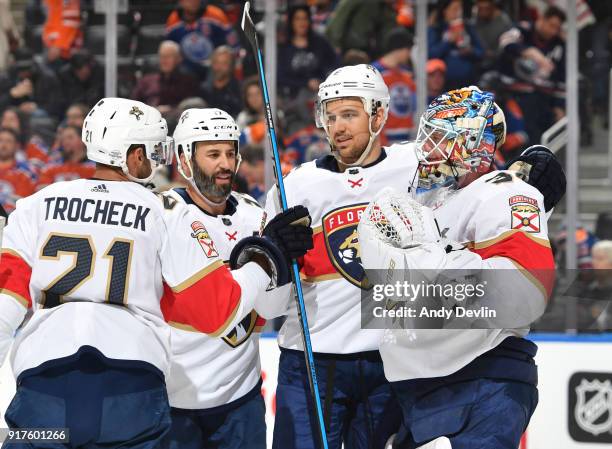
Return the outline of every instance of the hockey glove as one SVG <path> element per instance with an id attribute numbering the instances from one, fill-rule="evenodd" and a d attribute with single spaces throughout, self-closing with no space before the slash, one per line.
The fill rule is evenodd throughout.
<path id="1" fill-rule="evenodd" d="M 538 189 L 544 198 L 545 211 L 548 212 L 561 200 L 565 193 L 566 189 L 566 177 L 562 167 L 554 154 L 547 147 L 540 145 L 533 145 L 525 150 L 517 159 L 508 164 L 508 170 L 515 171 L 517 176 Z"/>
<path id="2" fill-rule="evenodd" d="M 306 207 L 298 205 L 276 215 L 266 226 L 263 231 L 263 236 L 272 240 L 285 256 L 287 261 L 288 266 L 292 259 L 297 259 L 305 255 L 307 251 L 313 248 L 313 232 L 310 226 L 311 222 L 311 218 Z"/>
<path id="3" fill-rule="evenodd" d="M 290 276 L 285 256 L 270 238 L 254 236 L 250 236 L 242 239 L 235 245 L 231 252 L 229 261 L 231 270 L 238 269 L 247 263 L 253 261 L 257 263 L 264 269 L 271 279 L 268 290 L 286 284 L 290 281 Z"/>

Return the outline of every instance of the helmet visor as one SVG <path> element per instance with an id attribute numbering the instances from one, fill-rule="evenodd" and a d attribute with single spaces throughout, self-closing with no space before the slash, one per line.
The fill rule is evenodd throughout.
<path id="1" fill-rule="evenodd" d="M 168 136 L 165 141 L 150 141 L 145 144 L 147 156 L 151 161 L 154 166 L 170 165 L 172 163 L 174 151 L 174 142 L 173 138 Z"/>

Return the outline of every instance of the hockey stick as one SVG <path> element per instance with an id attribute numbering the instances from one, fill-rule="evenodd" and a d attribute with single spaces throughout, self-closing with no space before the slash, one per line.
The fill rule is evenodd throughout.
<path id="1" fill-rule="evenodd" d="M 256 60 L 260 83 L 263 92 L 268 134 L 272 149 L 275 180 L 281 206 L 284 212 L 288 208 L 277 143 L 277 139 L 266 82 L 261 50 L 259 46 L 255 27 L 249 14 L 250 2 L 246 2 L 244 9 L 241 26 L 253 49 Z M 297 261 L 292 260 L 292 278 L 301 326 L 301 330 L 303 342 L 308 379 L 317 415 L 320 440 L 322 449 L 328 448 L 323 412 L 318 387 L 307 317 Z"/>

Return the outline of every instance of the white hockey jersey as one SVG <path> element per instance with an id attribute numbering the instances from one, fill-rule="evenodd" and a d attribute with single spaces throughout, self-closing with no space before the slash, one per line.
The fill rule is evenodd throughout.
<path id="1" fill-rule="evenodd" d="M 441 233 L 453 241 L 463 243 L 467 248 L 458 255 L 462 266 L 452 265 L 455 269 L 463 267 L 479 273 L 479 279 L 486 279 L 485 293 L 492 306 L 516 311 L 517 316 L 531 308 L 530 313 L 541 313 L 551 292 L 554 279 L 554 263 L 548 237 L 543 197 L 537 189 L 519 179 L 510 171 L 496 171 L 481 177 L 464 188 L 454 192 L 439 204 L 432 205 Z M 381 344 L 380 352 L 383 359 L 386 377 L 391 381 L 448 376 L 464 367 L 480 355 L 496 347 L 509 336 L 520 337 L 527 335 L 528 329 L 443 329 L 387 330 Z"/>
<path id="2" fill-rule="evenodd" d="M 331 155 L 315 161 L 308 162 L 293 170 L 285 179 L 288 206 L 303 205 L 307 207 L 312 218 L 314 248 L 307 253 L 301 262 L 301 277 L 313 351 L 322 353 L 345 354 L 377 350 L 383 330 L 362 328 L 361 317 L 361 286 L 366 274 L 361 266 L 360 253 L 357 237 L 357 226 L 363 210 L 378 191 L 387 186 L 406 192 L 413 181 L 418 164 L 412 142 L 384 148 L 381 157 L 374 163 L 366 167 L 352 167 L 338 173 L 336 161 Z M 302 341 L 296 305 L 287 301 L 286 306 L 287 319 L 279 333 L 279 345 L 284 348 L 302 350 Z M 268 193 L 266 204 L 267 217 L 273 217 L 280 209 L 277 202 L 276 188 Z"/>
<path id="3" fill-rule="evenodd" d="M 231 330 L 218 338 L 214 338 L 199 332 L 192 332 L 178 328 L 171 328 L 171 343 L 172 355 L 169 375 L 167 379 L 167 387 L 171 406 L 184 409 L 206 409 L 226 404 L 244 396 L 256 386 L 261 376 L 259 353 L 259 333 L 265 321 L 254 310 Z M 175 189 L 163 193 L 168 202 L 177 202 L 189 205 L 208 232 L 215 243 L 215 249 L 221 259 L 228 261 L 232 248 L 240 239 L 260 233 L 264 218 L 264 211 L 255 200 L 245 195 L 234 193 L 229 197 L 225 215 L 211 216 L 200 209 L 187 195 L 185 189 Z"/>
<path id="4" fill-rule="evenodd" d="M 167 320 L 178 326 L 192 326 L 203 332 L 223 335 L 252 310 L 255 295 L 267 287 L 270 279 L 258 265 L 250 263 L 235 272 L 229 272 L 216 252 L 207 250 L 215 247 L 204 227 L 197 226 L 198 218 L 182 205 L 178 204 L 172 214 L 168 213 L 161 199 L 135 182 L 83 180 L 56 183 L 19 202 L 5 230 L 0 267 L 0 357 L 29 308 L 34 313 L 17 335 L 11 357 L 14 375 L 48 361 L 72 355 L 82 346 L 93 346 L 110 359 L 146 361 L 167 374 L 170 352 L 170 331 L 163 318 L 162 309 Z"/>

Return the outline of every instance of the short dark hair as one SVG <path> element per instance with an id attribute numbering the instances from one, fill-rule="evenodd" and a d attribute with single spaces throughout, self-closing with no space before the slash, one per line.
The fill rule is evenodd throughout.
<path id="1" fill-rule="evenodd" d="M 142 148 L 143 152 L 146 152 L 144 144 L 131 144 L 128 149 L 126 153 L 126 156 L 130 155 L 132 152 L 139 148 Z"/>
<path id="2" fill-rule="evenodd" d="M 551 4 L 544 12 L 542 17 L 546 19 L 553 18 L 551 17 L 556 17 L 563 23 L 566 21 L 567 17 L 566 13 L 560 8 L 556 6 L 552 5 Z"/>

